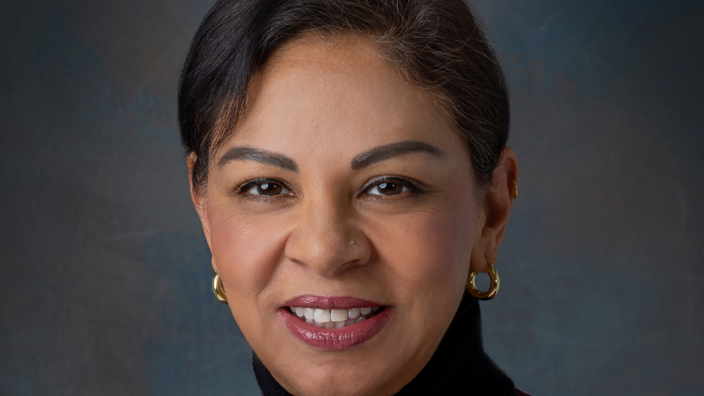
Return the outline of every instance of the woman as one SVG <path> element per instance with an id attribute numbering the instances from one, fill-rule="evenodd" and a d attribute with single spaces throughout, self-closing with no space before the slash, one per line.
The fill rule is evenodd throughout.
<path id="1" fill-rule="evenodd" d="M 255 374 L 264 395 L 343 395 L 440 394 L 517 395 L 512 382 L 482 351 L 477 298 L 491 298 L 499 289 L 494 265 L 517 191 L 518 170 L 514 152 L 506 146 L 510 109 L 502 72 L 467 6 L 460 0 L 220 0 L 212 7 L 196 34 L 184 67 L 179 92 L 179 115 L 191 183 L 191 195 L 211 251 L 215 295 L 230 308 L 239 328 L 253 349 Z M 474 287 L 474 275 L 487 271 L 494 281 L 485 295 Z"/>

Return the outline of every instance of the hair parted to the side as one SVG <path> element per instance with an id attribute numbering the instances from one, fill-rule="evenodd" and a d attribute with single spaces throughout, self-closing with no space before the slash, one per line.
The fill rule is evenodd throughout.
<path id="1" fill-rule="evenodd" d="M 350 33 L 370 38 L 385 59 L 393 65 L 405 79 L 434 93 L 458 133 L 467 143 L 477 182 L 481 186 L 488 184 L 508 138 L 509 126 L 509 101 L 503 73 L 494 53 L 468 5 L 461 0 L 218 0 L 205 17 L 195 35 L 183 68 L 179 87 L 178 108 L 182 142 L 188 154 L 195 154 L 196 159 L 192 176 L 193 185 L 198 191 L 205 185 L 212 153 L 232 133 L 237 122 L 245 110 L 247 93 L 252 78 L 274 51 L 286 42 L 306 34 L 335 35 Z"/>

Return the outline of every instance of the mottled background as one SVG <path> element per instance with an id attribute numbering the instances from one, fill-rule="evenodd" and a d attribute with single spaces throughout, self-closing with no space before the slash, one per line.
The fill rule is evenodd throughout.
<path id="1" fill-rule="evenodd" d="M 5 0 L 0 15 L 0 395 L 256 395 L 257 390 L 250 367 L 250 352 L 228 310 L 215 301 L 209 288 L 209 253 L 189 199 L 185 163 L 178 139 L 175 96 L 179 69 L 190 39 L 213 0 L 39 0 L 31 1 Z M 704 395 L 704 150 L 704 1 L 476 0 L 506 69 L 513 101 L 512 145 L 520 156 L 521 191 L 497 267 L 503 278 L 501 295 L 483 305 L 486 345 L 490 354 L 526 392 L 540 395 Z"/>

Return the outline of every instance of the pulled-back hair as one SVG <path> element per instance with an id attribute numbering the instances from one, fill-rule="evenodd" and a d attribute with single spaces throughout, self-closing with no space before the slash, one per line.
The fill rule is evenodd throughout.
<path id="1" fill-rule="evenodd" d="M 477 183 L 481 186 L 489 184 L 509 135 L 509 101 L 503 73 L 494 53 L 468 5 L 461 0 L 218 0 L 205 17 L 195 35 L 182 71 L 178 97 L 178 108 L 182 142 L 188 154 L 195 154 L 196 159 L 192 175 L 193 186 L 199 190 L 207 181 L 207 174 L 212 154 L 230 135 L 245 110 L 248 91 L 252 77 L 264 64 L 274 51 L 289 41 L 307 34 L 337 35 L 350 33 L 370 38 L 386 61 L 396 68 L 402 77 L 434 94 L 455 130 L 467 143 Z"/>

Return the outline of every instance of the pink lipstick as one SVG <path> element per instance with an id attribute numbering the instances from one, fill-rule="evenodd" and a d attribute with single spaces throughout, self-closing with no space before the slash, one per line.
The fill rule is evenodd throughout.
<path id="1" fill-rule="evenodd" d="M 393 315 L 394 311 L 392 307 L 379 304 L 351 297 L 328 297 L 305 295 L 288 300 L 279 310 L 279 315 L 290 332 L 302 341 L 313 347 L 330 350 L 340 350 L 352 347 L 368 340 L 381 331 Z"/>

